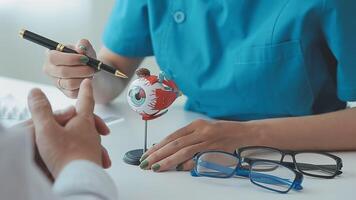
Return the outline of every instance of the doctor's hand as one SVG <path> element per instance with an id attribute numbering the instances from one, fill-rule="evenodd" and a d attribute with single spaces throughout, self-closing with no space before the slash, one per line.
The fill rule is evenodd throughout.
<path id="1" fill-rule="evenodd" d="M 67 47 L 73 49 L 80 54 L 76 54 L 66 53 L 54 50 L 47 51 L 46 56 L 45 62 L 43 68 L 44 72 L 50 76 L 53 80 L 55 85 L 68 97 L 73 98 L 77 98 L 79 90 L 80 84 L 85 78 L 92 78 L 95 71 L 91 67 L 85 66 L 89 60 L 87 56 L 94 58 L 96 58 L 96 53 L 92 46 L 88 40 L 83 39 L 78 42 L 76 46 L 67 45 Z"/>
<path id="2" fill-rule="evenodd" d="M 176 168 L 177 171 L 190 170 L 194 167 L 193 156 L 199 152 L 210 150 L 217 150 L 229 152 L 233 152 L 243 144 L 246 136 L 247 138 L 245 123 L 224 121 L 215 121 L 197 120 L 173 133 L 151 148 L 142 156 L 140 167 L 143 169 L 152 169 L 153 171 L 160 172 L 170 170 Z"/>
<path id="3" fill-rule="evenodd" d="M 95 163 L 102 167 L 110 167 L 110 159 L 107 152 L 104 147 L 101 146 L 100 134 L 108 134 L 109 130 L 106 126 L 101 123 L 96 123 L 97 119 L 93 113 L 94 103 L 90 79 L 82 82 L 76 107 L 73 116 L 59 122 L 52 113 L 51 107 L 45 95 L 40 90 L 35 89 L 30 92 L 28 100 L 29 106 L 32 116 L 33 123 L 35 130 L 35 141 L 40 155 L 48 169 L 54 177 L 57 177 L 63 167 L 72 161 L 77 160 L 87 160 Z"/>

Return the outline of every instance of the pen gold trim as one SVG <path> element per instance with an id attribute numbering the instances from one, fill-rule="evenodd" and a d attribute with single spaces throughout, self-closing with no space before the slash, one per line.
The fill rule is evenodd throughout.
<path id="1" fill-rule="evenodd" d="M 99 62 L 97 66 L 97 70 L 101 70 L 101 68 L 102 62 Z"/>
<path id="2" fill-rule="evenodd" d="M 25 29 L 21 29 L 19 32 L 20 37 L 23 38 L 24 34 L 26 30 Z"/>
<path id="3" fill-rule="evenodd" d="M 59 51 L 63 52 L 63 50 L 65 46 L 62 44 L 58 43 L 58 44 L 56 48 L 57 51 Z"/>
<path id="4" fill-rule="evenodd" d="M 123 78 L 128 78 L 126 75 L 118 70 L 115 71 L 115 76 Z"/>

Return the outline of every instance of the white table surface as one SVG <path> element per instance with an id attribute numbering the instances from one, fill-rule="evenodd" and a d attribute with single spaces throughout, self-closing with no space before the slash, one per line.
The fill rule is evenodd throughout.
<path id="1" fill-rule="evenodd" d="M 158 173 L 142 170 L 138 167 L 125 164 L 122 160 L 124 154 L 129 150 L 141 148 L 143 143 L 143 133 L 144 123 L 138 115 L 129 108 L 123 98 L 119 99 L 106 106 L 96 106 L 96 112 L 100 115 L 106 115 L 111 114 L 123 116 L 124 120 L 121 122 L 110 124 L 111 134 L 103 138 L 103 143 L 107 148 L 112 160 L 112 167 L 107 170 L 115 182 L 118 188 L 120 200 L 151 200 L 168 199 L 172 200 L 179 199 L 197 199 L 205 200 L 216 199 L 220 200 L 229 199 L 323 199 L 356 199 L 356 152 L 350 152 L 334 153 L 343 159 L 343 174 L 339 177 L 328 180 L 308 177 L 304 175 L 303 190 L 299 192 L 291 191 L 287 194 L 279 194 L 262 189 L 252 184 L 249 180 L 240 178 L 221 179 L 217 179 L 198 177 L 191 177 L 188 172 L 173 172 Z M 149 122 L 148 127 L 148 140 L 149 145 L 159 142 L 165 136 L 196 119 L 205 117 L 198 114 L 184 111 L 180 102 L 171 107 L 168 113 L 160 118 Z M 0 77 L 1 94 L 8 91 L 18 97 L 26 97 L 26 96 L 31 87 L 39 87 L 49 94 L 49 98 L 55 108 L 61 108 L 76 102 L 65 97 L 53 87 Z"/>

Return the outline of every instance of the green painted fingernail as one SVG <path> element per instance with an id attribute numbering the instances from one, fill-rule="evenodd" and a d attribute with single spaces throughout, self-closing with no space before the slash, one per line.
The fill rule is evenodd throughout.
<path id="1" fill-rule="evenodd" d="M 183 171 L 183 163 L 180 163 L 180 164 L 176 166 L 176 171 Z"/>
<path id="2" fill-rule="evenodd" d="M 148 154 L 144 154 L 144 156 L 143 154 L 139 161 L 141 162 L 147 158 L 148 156 Z"/>
<path id="3" fill-rule="evenodd" d="M 152 167 L 151 167 L 154 172 L 155 170 L 155 172 L 159 170 L 160 169 L 160 165 L 156 163 L 157 164 L 152 165 Z"/>
<path id="4" fill-rule="evenodd" d="M 142 170 L 143 169 L 147 168 L 149 163 L 147 162 L 149 161 L 145 160 L 142 162 L 141 163 L 139 166 Z"/>
<path id="5" fill-rule="evenodd" d="M 87 51 L 87 47 L 83 45 L 79 45 L 79 48 L 84 51 Z"/>
<path id="6" fill-rule="evenodd" d="M 89 60 L 89 58 L 85 56 L 81 56 L 80 58 L 80 62 L 84 64 L 87 64 Z"/>

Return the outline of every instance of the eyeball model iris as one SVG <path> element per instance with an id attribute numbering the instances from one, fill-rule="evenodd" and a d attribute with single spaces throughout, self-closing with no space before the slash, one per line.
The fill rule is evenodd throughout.
<path id="1" fill-rule="evenodd" d="M 144 104 L 146 97 L 145 91 L 143 90 L 144 89 L 138 86 L 133 87 L 130 91 L 129 89 L 129 95 L 128 93 L 131 103 L 132 101 L 133 106 L 139 107 L 140 106 Z"/>
<path id="2" fill-rule="evenodd" d="M 139 78 L 132 82 L 129 88 L 127 95 L 127 100 L 132 109 L 143 117 L 144 120 L 149 120 L 154 119 L 164 114 L 168 110 L 164 110 L 171 105 L 180 94 L 180 93 L 176 85 L 173 81 L 169 80 L 162 74 L 158 75 L 160 76 L 150 75 L 149 69 L 141 68 L 136 73 Z"/>

